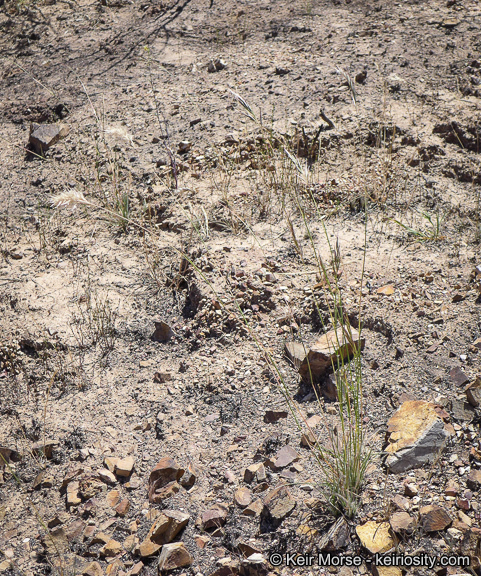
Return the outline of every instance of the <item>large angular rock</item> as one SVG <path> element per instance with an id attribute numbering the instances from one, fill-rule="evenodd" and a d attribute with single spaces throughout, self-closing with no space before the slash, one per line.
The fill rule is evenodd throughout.
<path id="1" fill-rule="evenodd" d="M 170 543 L 187 524 L 190 518 L 189 514 L 174 510 L 164 510 L 162 514 L 155 521 L 146 537 L 139 547 L 139 553 L 141 557 L 147 557 L 155 554 L 165 543 Z"/>
<path id="2" fill-rule="evenodd" d="M 162 458 L 150 474 L 148 490 L 149 496 L 149 500 L 154 503 L 158 503 L 175 492 L 177 486 L 180 490 L 180 486 L 176 483 L 184 475 L 184 469 L 178 466 L 176 462 L 171 458 L 167 456 Z"/>
<path id="3" fill-rule="evenodd" d="M 159 573 L 165 571 L 174 570 L 174 569 L 191 565 L 193 560 L 187 549 L 182 542 L 177 542 L 175 543 L 165 544 L 162 549 L 159 559 Z"/>
<path id="4" fill-rule="evenodd" d="M 294 509 L 296 506 L 296 502 L 285 485 L 281 485 L 269 492 L 263 501 L 264 507 L 262 514 L 264 521 L 269 523 L 274 527 L 278 526 Z"/>
<path id="5" fill-rule="evenodd" d="M 434 504 L 423 507 L 419 510 L 420 519 L 423 529 L 427 532 L 432 532 L 444 530 L 447 527 L 452 523 L 452 519 L 448 513 L 444 509 L 439 506 Z"/>
<path id="6" fill-rule="evenodd" d="M 32 146 L 35 152 L 40 155 L 43 155 L 47 150 L 61 139 L 67 136 L 69 132 L 68 126 L 61 124 L 32 124 L 30 127 L 30 131 L 29 142 Z"/>
<path id="7" fill-rule="evenodd" d="M 363 349 L 365 344 L 364 338 L 359 338 L 359 332 L 350 326 L 344 326 L 328 332 L 319 338 L 310 349 L 300 365 L 299 369 L 299 373 L 304 382 L 318 382 L 332 367 L 336 368 L 339 361 L 348 359 L 356 349 Z"/>
<path id="8" fill-rule="evenodd" d="M 424 401 L 405 401 L 388 421 L 388 444 L 384 451 L 387 453 L 386 464 L 391 472 L 398 473 L 423 466 L 426 462 L 433 462 L 443 449 L 449 436 L 444 423 L 437 413 L 435 404 Z"/>
<path id="9" fill-rule="evenodd" d="M 363 547 L 373 554 L 386 552 L 395 546 L 395 542 L 390 533 L 390 525 L 386 522 L 379 523 L 374 521 L 368 521 L 364 525 L 356 527 L 356 532 L 360 540 Z"/>
<path id="10" fill-rule="evenodd" d="M 225 505 L 217 504 L 212 508 L 206 511 L 202 515 L 202 526 L 205 531 L 212 528 L 217 528 L 225 524 L 227 517 L 228 513 L 228 509 Z"/>

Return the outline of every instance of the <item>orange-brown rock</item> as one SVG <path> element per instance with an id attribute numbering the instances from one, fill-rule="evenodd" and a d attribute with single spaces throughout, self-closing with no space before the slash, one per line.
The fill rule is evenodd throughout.
<path id="1" fill-rule="evenodd" d="M 302 379 L 306 382 L 316 382 L 341 360 L 345 360 L 357 350 L 361 350 L 364 348 L 365 340 L 359 337 L 359 333 L 353 328 L 349 326 L 344 326 L 328 332 L 319 338 L 311 347 L 299 368 L 299 373 Z"/>

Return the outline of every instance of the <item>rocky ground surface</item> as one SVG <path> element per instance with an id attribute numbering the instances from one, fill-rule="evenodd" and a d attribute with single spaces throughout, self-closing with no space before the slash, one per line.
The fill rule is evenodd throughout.
<path id="1" fill-rule="evenodd" d="M 6 1 L 0 3 L 1 102 L 0 259 L 0 573 L 8 575 L 151 575 L 161 573 L 209 576 L 295 574 L 459 575 L 481 574 L 481 242 L 480 201 L 481 8 L 477 1 L 461 0 L 391 2 L 332 0 L 259 1 L 207 0 Z M 335 517 L 326 504 L 316 446 L 326 446 L 341 427 L 336 375 L 330 370 L 342 353 L 329 310 L 333 300 L 315 254 L 328 266 L 327 278 L 338 283 L 353 334 L 362 325 L 362 426 L 372 453 L 355 515 Z M 374 566 L 376 553 L 389 558 L 393 553 L 439 560 L 435 566 Z M 52 198 L 75 189 L 82 203 L 52 208 Z M 359 559 L 359 566 L 339 566 L 340 558 Z M 331 554 L 329 566 L 318 566 L 318 554 Z M 308 383 L 309 367 L 315 367 L 315 387 Z"/>

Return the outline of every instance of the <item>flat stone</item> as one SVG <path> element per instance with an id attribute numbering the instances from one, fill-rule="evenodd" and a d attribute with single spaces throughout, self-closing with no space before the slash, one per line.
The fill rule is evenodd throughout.
<path id="1" fill-rule="evenodd" d="M 47 150 L 61 139 L 67 136 L 69 132 L 68 126 L 61 124 L 31 124 L 30 129 L 29 143 L 31 144 L 35 152 L 40 155 L 43 155 Z"/>
<path id="2" fill-rule="evenodd" d="M 455 480 L 451 479 L 449 479 L 446 485 L 444 492 L 446 496 L 455 497 L 459 494 L 460 489 L 459 485 Z"/>
<path id="3" fill-rule="evenodd" d="M 66 500 L 67 506 L 74 506 L 80 504 L 82 500 L 79 496 L 79 491 L 80 487 L 78 481 L 73 481 L 68 484 L 66 494 Z"/>
<path id="4" fill-rule="evenodd" d="M 414 530 L 415 526 L 415 522 L 413 518 L 406 512 L 395 512 L 391 515 L 390 519 L 390 523 L 392 530 L 396 533 L 407 534 L 411 534 Z"/>
<path id="5" fill-rule="evenodd" d="M 348 359 L 352 355 L 356 349 L 363 349 L 365 344 L 365 338 L 359 339 L 359 333 L 354 328 L 346 327 L 340 327 L 335 330 L 331 330 L 319 338 L 310 349 L 307 355 L 302 362 L 299 369 L 299 373 L 304 382 L 319 381 L 334 365 L 334 369 L 339 361 Z M 352 340 L 348 335 L 352 333 Z"/>
<path id="6" fill-rule="evenodd" d="M 468 400 L 471 405 L 476 408 L 481 405 L 481 377 L 478 376 L 474 382 L 468 385 L 465 391 Z"/>
<path id="7" fill-rule="evenodd" d="M 47 535 L 43 536 L 41 540 L 43 546 L 48 555 L 53 557 L 56 556 L 63 556 L 67 555 L 70 551 L 69 545 L 66 533 L 63 528 L 59 528 L 50 531 Z"/>
<path id="8" fill-rule="evenodd" d="M 104 464 L 108 469 L 112 474 L 115 470 L 115 468 L 120 459 L 116 457 L 105 457 L 104 460 Z"/>
<path id="9" fill-rule="evenodd" d="M 202 526 L 204 529 L 217 528 L 224 525 L 226 521 L 228 513 L 228 509 L 220 505 L 217 505 L 211 509 L 206 511 L 202 515 Z"/>
<path id="10" fill-rule="evenodd" d="M 367 521 L 364 525 L 356 527 L 356 532 L 361 542 L 361 545 L 373 554 L 386 552 L 395 546 L 395 542 L 390 534 L 390 526 L 388 522 L 383 522 L 379 523 L 374 521 Z"/>
<path id="11" fill-rule="evenodd" d="M 99 550 L 99 554 L 104 557 L 112 557 L 116 556 L 122 552 L 122 547 L 121 543 L 112 538 L 110 538 L 106 544 Z"/>
<path id="12" fill-rule="evenodd" d="M 159 503 L 164 498 L 175 493 L 176 487 L 181 488 L 177 482 L 184 475 L 184 469 L 178 466 L 174 460 L 168 456 L 162 458 L 151 472 L 149 479 L 149 485 L 148 489 L 149 493 L 149 500 L 154 503 Z"/>
<path id="13" fill-rule="evenodd" d="M 115 475 L 123 477 L 129 477 L 134 469 L 135 460 L 132 456 L 128 456 L 128 457 L 118 460 L 115 466 Z"/>
<path id="14" fill-rule="evenodd" d="M 107 484 L 115 484 L 117 481 L 116 476 L 109 470 L 103 469 L 99 469 L 97 472 L 98 477 L 104 482 Z"/>
<path id="15" fill-rule="evenodd" d="M 242 515 L 256 517 L 260 515 L 263 510 L 264 506 L 260 498 L 248 506 L 242 511 Z"/>
<path id="16" fill-rule="evenodd" d="M 126 516 L 130 508 L 130 503 L 128 499 L 123 499 L 115 508 L 115 512 L 116 512 L 118 516 L 122 517 Z"/>
<path id="17" fill-rule="evenodd" d="M 239 508 L 245 508 L 251 504 L 252 500 L 252 496 L 249 490 L 245 487 L 241 487 L 237 489 L 234 495 L 234 501 Z"/>
<path id="18" fill-rule="evenodd" d="M 98 562 L 91 562 L 84 567 L 82 572 L 82 576 L 104 576 L 104 574 L 103 570 L 101 566 Z"/>
<path id="19" fill-rule="evenodd" d="M 194 561 L 182 542 L 177 542 L 175 543 L 165 544 L 162 549 L 159 559 L 159 573 L 166 571 L 173 570 L 177 568 L 188 566 Z"/>
<path id="20" fill-rule="evenodd" d="M 120 491 L 118 490 L 111 490 L 111 491 L 107 493 L 107 501 L 110 506 L 113 507 L 117 506 L 117 505 L 120 501 Z"/>
<path id="21" fill-rule="evenodd" d="M 284 349 L 285 356 L 290 360 L 296 369 L 299 369 L 302 363 L 305 359 L 308 353 L 308 350 L 304 344 L 296 341 L 286 342 Z"/>
<path id="22" fill-rule="evenodd" d="M 454 383 L 455 384 L 460 387 L 463 386 L 469 382 L 469 379 L 460 367 L 456 366 L 456 367 L 452 368 L 449 373 L 451 379 Z"/>
<path id="23" fill-rule="evenodd" d="M 300 459 L 299 455 L 290 445 L 285 445 L 277 452 L 275 462 L 274 464 L 277 469 L 281 469 L 286 467 Z"/>
<path id="24" fill-rule="evenodd" d="M 467 401 L 461 398 L 453 398 L 451 405 L 451 413 L 453 419 L 459 422 L 471 422 L 475 415 L 475 410 L 471 404 Z"/>
<path id="25" fill-rule="evenodd" d="M 307 431 L 302 434 L 301 439 L 301 445 L 307 447 L 315 445 L 317 441 L 317 438 L 315 434 L 316 429 L 318 428 L 322 421 L 322 417 L 318 415 L 314 415 L 307 419 L 305 423 Z"/>
<path id="26" fill-rule="evenodd" d="M 449 436 L 443 421 L 439 416 L 435 405 L 425 401 L 408 401 L 403 403 L 387 423 L 389 438 L 389 443 L 385 449 L 387 454 L 386 465 L 392 473 L 399 473 L 413 468 L 417 468 L 428 462 L 433 462 L 441 453 Z"/>
<path id="27" fill-rule="evenodd" d="M 426 532 L 434 532 L 443 530 L 451 524 L 452 520 L 448 512 L 436 504 L 427 506 L 421 508 L 419 512 L 421 525 Z"/>
<path id="28" fill-rule="evenodd" d="M 296 506 L 296 502 L 285 485 L 281 485 L 269 492 L 264 499 L 263 503 L 264 505 L 264 512 L 269 520 L 273 521 L 274 525 L 277 525 L 281 523 L 283 519 L 290 515 Z"/>
<path id="29" fill-rule="evenodd" d="M 481 469 L 473 469 L 468 473 L 467 480 L 467 484 L 468 488 L 474 491 L 477 491 L 481 489 Z"/>
<path id="30" fill-rule="evenodd" d="M 410 503 L 408 499 L 398 494 L 398 495 L 394 496 L 391 501 L 395 507 L 401 510 L 406 511 L 410 509 Z"/>
<path id="31" fill-rule="evenodd" d="M 394 286 L 390 285 L 386 285 L 377 289 L 377 294 L 388 296 L 394 294 L 395 290 Z"/>

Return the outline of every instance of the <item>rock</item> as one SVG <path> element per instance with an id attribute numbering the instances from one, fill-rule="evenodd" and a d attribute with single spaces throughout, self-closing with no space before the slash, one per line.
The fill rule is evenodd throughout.
<path id="1" fill-rule="evenodd" d="M 259 499 L 258 499 L 248 506 L 243 510 L 242 515 L 247 516 L 251 516 L 256 517 L 260 515 L 262 513 L 264 506 L 261 500 Z"/>
<path id="2" fill-rule="evenodd" d="M 33 483 L 33 489 L 47 488 L 51 488 L 53 486 L 54 480 L 53 476 L 49 474 L 46 470 L 42 470 L 36 477 Z"/>
<path id="3" fill-rule="evenodd" d="M 120 459 L 115 457 L 105 457 L 104 460 L 104 464 L 108 469 L 110 472 L 114 473 L 115 469 L 116 466 Z"/>
<path id="4" fill-rule="evenodd" d="M 286 418 L 288 414 L 287 411 L 281 410 L 266 410 L 264 417 L 264 422 L 267 423 L 274 423 L 281 419 Z"/>
<path id="5" fill-rule="evenodd" d="M 475 411 L 471 403 L 467 402 L 461 398 L 453 398 L 451 402 L 451 408 L 452 418 L 459 422 L 471 422 L 475 415 Z"/>
<path id="6" fill-rule="evenodd" d="M 122 517 L 126 516 L 130 508 L 130 503 L 128 499 L 123 499 L 115 508 L 115 512 L 116 512 L 118 516 Z"/>
<path id="7" fill-rule="evenodd" d="M 340 517 L 322 537 L 319 541 L 318 546 L 320 550 L 337 551 L 348 546 L 351 542 L 350 535 L 350 529 L 344 517 Z"/>
<path id="8" fill-rule="evenodd" d="M 118 460 L 115 466 L 115 475 L 123 477 L 129 477 L 134 469 L 135 460 L 132 456 L 128 456 L 128 457 Z"/>
<path id="9" fill-rule="evenodd" d="M 373 567 L 372 572 L 374 576 L 402 576 L 403 574 L 402 570 L 399 568 L 394 566 L 392 567 L 379 566 L 373 565 Z"/>
<path id="10" fill-rule="evenodd" d="M 322 418 L 318 415 L 314 415 L 307 419 L 305 423 L 308 432 L 303 433 L 301 437 L 301 445 L 307 447 L 315 445 L 317 441 L 317 439 L 315 435 L 315 431 L 322 422 Z"/>
<path id="11" fill-rule="evenodd" d="M 120 491 L 118 490 L 111 490 L 107 495 L 107 501 L 108 503 L 111 507 L 115 507 L 120 501 Z"/>
<path id="12" fill-rule="evenodd" d="M 389 445 L 384 449 L 388 455 L 385 462 L 391 472 L 398 473 L 414 468 L 418 468 L 428 462 L 433 462 L 444 448 L 449 433 L 445 428 L 444 423 L 437 413 L 435 405 L 425 401 L 407 401 L 402 404 L 388 422 Z"/>
<path id="13" fill-rule="evenodd" d="M 280 485 L 268 493 L 264 499 L 263 503 L 264 505 L 263 515 L 265 519 L 275 527 L 279 525 L 283 520 L 285 518 L 290 515 L 296 506 L 296 502 L 285 485 Z"/>
<path id="14" fill-rule="evenodd" d="M 100 469 L 97 472 L 98 477 L 104 482 L 107 484 L 114 484 L 118 481 L 117 480 L 115 476 L 110 470 Z"/>
<path id="15" fill-rule="evenodd" d="M 460 545 L 460 549 L 464 555 L 469 555 L 471 562 L 470 567 L 474 570 L 479 570 L 481 567 L 481 528 L 472 528 L 465 533 L 462 541 Z"/>
<path id="16" fill-rule="evenodd" d="M 165 544 L 162 549 L 159 559 L 159 572 L 173 570 L 177 568 L 188 566 L 194 561 L 182 542 L 177 542 L 175 543 Z"/>
<path id="17" fill-rule="evenodd" d="M 405 511 L 409 510 L 410 506 L 410 504 L 408 500 L 404 497 L 400 495 L 396 495 L 391 501 L 395 507 L 401 510 Z"/>
<path id="18" fill-rule="evenodd" d="M 234 501 L 237 506 L 241 508 L 245 508 L 250 505 L 252 501 L 252 497 L 250 492 L 246 487 L 242 487 L 235 491 L 234 497 Z"/>
<path id="19" fill-rule="evenodd" d="M 144 566 L 143 562 L 139 561 L 132 567 L 127 576 L 136 576 L 140 575 Z"/>
<path id="20" fill-rule="evenodd" d="M 390 518 L 390 525 L 394 533 L 411 534 L 414 530 L 415 526 L 415 522 L 413 518 L 406 512 L 394 512 Z"/>
<path id="21" fill-rule="evenodd" d="M 211 59 L 208 65 L 207 69 L 209 73 L 214 73 L 222 70 L 226 68 L 226 64 L 221 58 Z"/>
<path id="22" fill-rule="evenodd" d="M 178 146 L 178 152 L 181 154 L 187 153 L 191 148 L 192 147 L 192 143 L 188 141 L 181 141 Z"/>
<path id="23" fill-rule="evenodd" d="M 192 488 L 199 474 L 195 467 L 191 464 L 189 464 L 187 469 L 182 476 L 179 481 L 179 482 L 184 488 L 188 489 Z"/>
<path id="24" fill-rule="evenodd" d="M 162 514 L 155 521 L 146 537 L 139 547 L 139 553 L 141 557 L 145 557 L 153 555 L 160 549 L 162 545 L 166 544 L 172 541 L 187 524 L 190 518 L 189 514 L 174 510 L 164 510 Z"/>
<path id="25" fill-rule="evenodd" d="M 196 544 L 199 549 L 204 549 L 207 544 L 210 540 L 210 539 L 208 536 L 204 535 L 200 536 L 195 536 L 195 540 Z"/>
<path id="26" fill-rule="evenodd" d="M 356 527 L 356 532 L 361 542 L 361 545 L 373 554 L 386 552 L 392 548 L 396 544 L 390 534 L 390 525 L 386 522 L 379 523 L 374 521 L 367 521 L 364 525 Z"/>
<path id="27" fill-rule="evenodd" d="M 459 492 L 460 488 L 458 483 L 452 479 L 449 479 L 446 485 L 444 492 L 446 496 L 455 497 L 459 494 Z"/>
<path id="28" fill-rule="evenodd" d="M 409 497 L 413 497 L 417 495 L 419 491 L 418 487 L 415 483 L 410 480 L 406 480 L 403 484 L 404 484 L 404 494 Z"/>
<path id="29" fill-rule="evenodd" d="M 465 391 L 468 400 L 471 405 L 476 408 L 481 405 L 481 378 L 479 375 L 474 382 L 468 385 Z"/>
<path id="30" fill-rule="evenodd" d="M 379 294 L 389 296 L 393 294 L 394 294 L 395 290 L 394 286 L 390 285 L 386 285 L 379 288 L 378 287 L 377 294 Z"/>
<path id="31" fill-rule="evenodd" d="M 214 507 L 206 511 L 202 515 L 202 527 L 206 530 L 212 528 L 217 528 L 224 525 L 226 521 L 228 513 L 228 508 L 222 505 L 218 504 Z"/>
<path id="32" fill-rule="evenodd" d="M 286 356 L 292 363 L 296 369 L 299 369 L 302 363 L 307 356 L 308 350 L 304 344 L 296 341 L 295 341 L 285 343 L 284 352 Z"/>
<path id="33" fill-rule="evenodd" d="M 261 553 L 255 553 L 241 561 L 241 574 L 244 576 L 266 576 L 270 573 L 270 568 L 268 563 Z"/>
<path id="34" fill-rule="evenodd" d="M 84 567 L 82 572 L 82 576 L 104 576 L 104 573 L 102 568 L 100 564 L 99 563 L 94 561 L 90 563 Z"/>
<path id="35" fill-rule="evenodd" d="M 479 469 L 472 469 L 469 473 L 467 477 L 467 484 L 468 488 L 474 491 L 477 491 L 481 489 L 481 470 Z"/>
<path id="36" fill-rule="evenodd" d="M 41 539 L 42 544 L 48 556 L 56 557 L 60 557 L 65 556 L 70 552 L 68 540 L 65 532 L 63 528 L 59 528 L 55 530 L 52 530 Z"/>
<path id="37" fill-rule="evenodd" d="M 276 469 L 281 469 L 299 460 L 300 458 L 299 454 L 289 445 L 285 445 L 277 452 L 275 461 L 274 465 Z"/>
<path id="38" fill-rule="evenodd" d="M 249 483 L 253 481 L 256 476 L 257 471 L 259 470 L 262 465 L 261 463 L 256 463 L 247 467 L 244 472 L 244 482 Z"/>
<path id="39" fill-rule="evenodd" d="M 36 153 L 43 156 L 46 151 L 61 139 L 66 137 L 69 132 L 68 126 L 61 124 L 31 124 L 30 129 L 29 143 L 30 143 Z"/>
<path id="40" fill-rule="evenodd" d="M 121 543 L 112 538 L 110 538 L 106 544 L 99 549 L 99 554 L 104 557 L 112 557 L 116 556 L 122 552 L 122 547 Z"/>
<path id="41" fill-rule="evenodd" d="M 302 379 L 306 382 L 316 382 L 330 370 L 333 366 L 336 367 L 338 361 L 347 359 L 358 348 L 363 349 L 365 342 L 364 338 L 360 339 L 359 334 L 356 330 L 350 327 L 340 327 L 335 330 L 331 330 L 319 338 L 310 349 L 307 355 L 302 362 L 299 369 L 299 373 Z M 352 340 L 349 338 L 352 333 Z"/>
<path id="42" fill-rule="evenodd" d="M 184 469 L 179 467 L 173 459 L 167 456 L 162 458 L 150 474 L 148 487 L 149 499 L 152 503 L 158 503 L 180 490 L 180 486 L 177 482 L 184 475 Z"/>
<path id="43" fill-rule="evenodd" d="M 460 387 L 468 383 L 469 379 L 460 367 L 457 366 L 450 370 L 449 374 L 451 379 L 456 385 Z"/>
<path id="44" fill-rule="evenodd" d="M 443 530 L 452 523 L 452 519 L 448 513 L 444 509 L 437 505 L 433 504 L 421 508 L 419 512 L 420 522 L 423 528 L 427 532 L 433 532 Z"/>
<path id="45" fill-rule="evenodd" d="M 57 447 L 59 443 L 54 440 L 46 440 L 45 442 L 41 441 L 42 442 L 37 442 L 32 445 L 32 451 L 40 455 L 44 455 L 47 459 L 51 459 L 53 454 L 53 450 Z"/>
<path id="46" fill-rule="evenodd" d="M 170 340 L 174 334 L 170 326 L 166 323 L 162 321 L 158 321 L 160 322 L 155 322 L 155 330 L 152 336 L 152 340 L 160 342 L 166 342 Z"/>
<path id="47" fill-rule="evenodd" d="M 73 506 L 77 505 L 81 503 L 81 499 L 79 496 L 79 481 L 73 481 L 68 484 L 66 494 L 66 500 L 67 506 Z"/>

